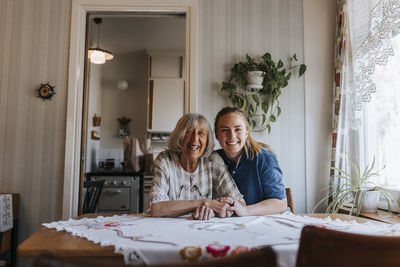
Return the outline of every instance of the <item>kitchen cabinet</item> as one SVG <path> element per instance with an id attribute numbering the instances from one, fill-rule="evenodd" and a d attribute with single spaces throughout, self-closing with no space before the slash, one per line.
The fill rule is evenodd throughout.
<path id="1" fill-rule="evenodd" d="M 153 53 L 149 55 L 149 67 L 150 65 L 149 76 L 152 78 L 182 78 L 183 70 L 183 54 L 177 53 Z"/>
<path id="2" fill-rule="evenodd" d="M 151 132 L 171 132 L 174 128 L 179 118 L 184 114 L 185 100 L 185 84 L 183 72 L 184 66 L 183 54 L 177 53 L 149 53 L 149 75 L 148 79 L 149 85 L 149 93 L 148 97 L 149 101 L 148 124 L 148 130 Z"/>

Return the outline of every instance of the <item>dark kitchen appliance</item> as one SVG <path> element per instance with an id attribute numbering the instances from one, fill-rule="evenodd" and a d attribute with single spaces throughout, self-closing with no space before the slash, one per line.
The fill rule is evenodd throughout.
<path id="1" fill-rule="evenodd" d="M 97 212 L 101 212 L 105 213 L 110 212 L 133 213 L 137 213 L 141 212 L 140 190 L 141 176 L 140 174 L 136 174 L 132 175 L 124 173 L 89 173 L 87 175 L 87 179 L 93 181 L 102 180 L 106 180 L 100 197 Z"/>

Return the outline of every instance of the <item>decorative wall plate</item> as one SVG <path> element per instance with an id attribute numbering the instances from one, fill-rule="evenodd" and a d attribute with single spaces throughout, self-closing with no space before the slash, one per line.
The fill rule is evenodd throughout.
<path id="1" fill-rule="evenodd" d="M 54 89 L 55 87 L 56 86 L 52 86 L 48 83 L 42 83 L 40 87 L 37 89 L 38 93 L 38 97 L 39 97 L 45 100 L 51 100 L 51 99 L 55 93 Z"/>

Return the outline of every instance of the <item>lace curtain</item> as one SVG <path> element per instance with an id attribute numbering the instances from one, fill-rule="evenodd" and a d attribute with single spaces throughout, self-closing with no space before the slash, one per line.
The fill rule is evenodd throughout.
<path id="1" fill-rule="evenodd" d="M 376 65 L 386 65 L 389 56 L 394 56 L 391 41 L 393 33 L 399 31 L 400 27 L 400 0 L 354 0 L 352 1 L 347 1 L 348 25 L 349 40 L 351 45 L 351 54 L 354 55 L 353 62 L 353 74 L 348 81 L 347 92 L 351 96 L 352 106 L 353 127 L 360 125 L 359 113 L 362 109 L 363 103 L 371 101 L 371 94 L 375 93 L 376 87 L 372 77 Z"/>
<path id="2" fill-rule="evenodd" d="M 358 161 L 362 160 L 364 156 L 360 153 L 361 141 L 361 116 L 364 105 L 371 100 L 371 95 L 377 91 L 373 77 L 376 66 L 386 64 L 389 57 L 394 55 L 391 42 L 392 36 L 400 31 L 400 0 L 337 0 L 337 20 L 335 62 L 335 84 L 333 92 L 334 97 L 333 110 L 333 128 L 332 157 L 331 166 L 349 171 L 349 165 L 346 154 Z M 332 191 L 340 185 L 340 180 L 336 179 L 332 170 L 331 175 L 331 181 Z"/>

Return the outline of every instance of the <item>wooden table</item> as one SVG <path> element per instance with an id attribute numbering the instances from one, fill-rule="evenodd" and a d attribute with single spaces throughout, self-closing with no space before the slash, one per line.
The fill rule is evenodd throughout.
<path id="1" fill-rule="evenodd" d="M 395 213 L 391 213 L 387 211 L 378 209 L 376 212 L 361 212 L 359 216 L 359 217 L 382 222 L 393 224 L 400 223 L 400 218 L 399 214 Z M 339 212 L 345 214 L 349 214 L 351 209 L 350 207 L 343 207 L 339 209 Z M 354 213 L 356 211 L 353 211 L 353 215 Z"/>
<path id="2" fill-rule="evenodd" d="M 18 247 L 18 255 L 24 257 L 34 257 L 51 254 L 55 257 L 66 258 L 80 257 L 78 258 L 87 257 L 93 259 L 99 260 L 99 258 L 110 260 L 116 266 L 123 264 L 123 258 L 121 254 L 114 253 L 114 246 L 101 246 L 80 237 L 75 237 L 64 231 L 58 231 L 44 227 L 40 229 L 33 234 Z M 370 220 L 342 214 L 304 214 L 311 217 L 326 218 L 324 217 L 331 216 L 332 220 L 338 218 L 342 220 L 355 220 L 358 222 L 366 222 Z"/>

